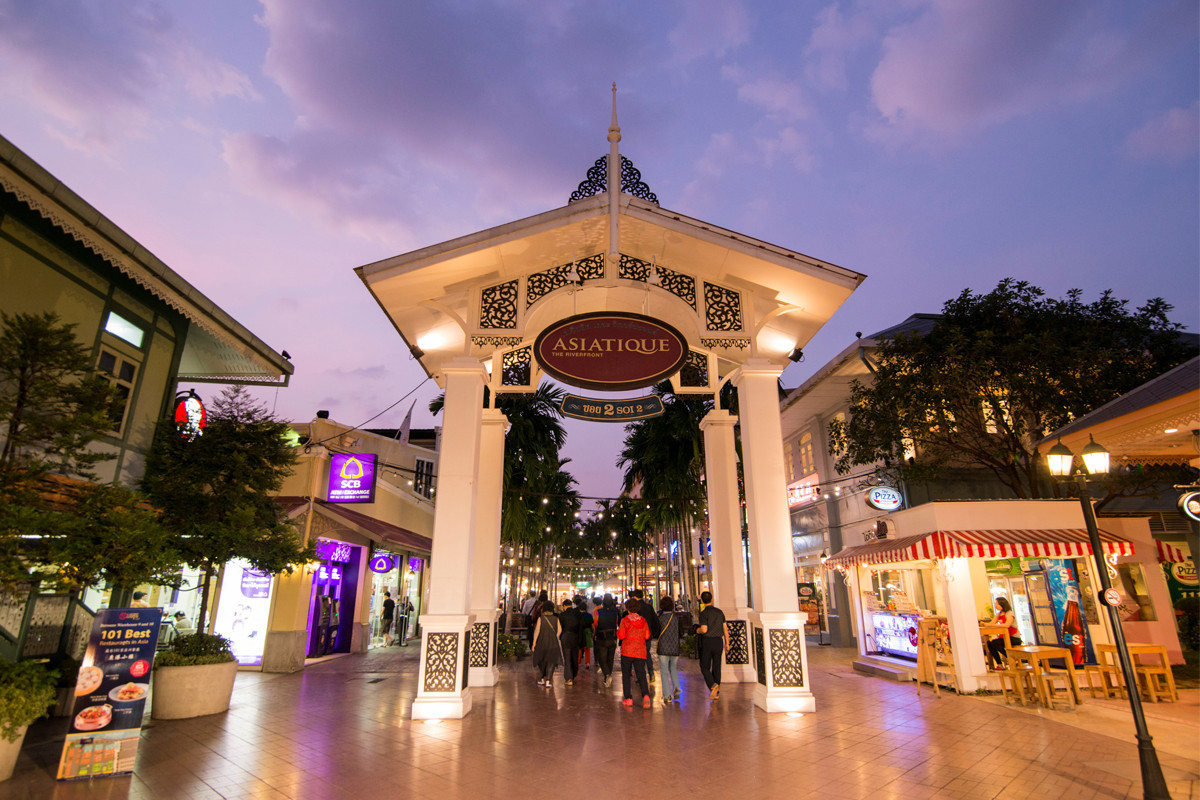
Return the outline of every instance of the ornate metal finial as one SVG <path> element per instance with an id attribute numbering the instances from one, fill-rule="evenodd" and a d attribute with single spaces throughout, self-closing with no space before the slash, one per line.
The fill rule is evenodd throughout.
<path id="1" fill-rule="evenodd" d="M 616 100 L 617 87 L 615 81 L 612 85 L 612 114 L 610 126 L 608 132 L 607 140 L 611 143 L 621 141 L 621 136 L 617 115 Z"/>

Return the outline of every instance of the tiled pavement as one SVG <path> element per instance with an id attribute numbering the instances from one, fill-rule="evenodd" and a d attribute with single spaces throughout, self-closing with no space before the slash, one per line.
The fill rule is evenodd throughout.
<path id="1" fill-rule="evenodd" d="M 752 685 L 726 684 L 718 701 L 709 701 L 695 661 L 682 660 L 683 702 L 668 708 L 621 707 L 619 674 L 608 691 L 590 670 L 570 688 L 558 677 L 552 689 L 537 688 L 527 661 L 503 666 L 500 686 L 476 691 L 474 711 L 463 721 L 413 722 L 407 714 L 416 689 L 416 646 L 324 660 L 295 675 L 240 674 L 229 713 L 194 720 L 147 722 L 135 776 L 58 784 L 52 779 L 66 720 L 41 721 L 31 729 L 13 779 L 0 785 L 0 798 L 181 798 L 436 798 L 642 797 L 647 798 L 856 798 L 918 800 L 925 798 L 1121 798 L 1142 796 L 1131 722 L 1116 703 L 1087 702 L 1077 711 L 1035 712 L 971 696 L 941 694 L 853 672 L 851 650 L 810 646 L 811 679 L 819 711 L 804 716 L 768 715 L 752 707 Z M 1177 707 L 1149 721 L 1174 800 L 1200 800 L 1200 730 L 1195 689 Z"/>

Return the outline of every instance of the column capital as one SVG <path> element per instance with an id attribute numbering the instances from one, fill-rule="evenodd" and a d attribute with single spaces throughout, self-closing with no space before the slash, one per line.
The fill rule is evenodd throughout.
<path id="1" fill-rule="evenodd" d="M 459 375 L 465 375 L 476 374 L 486 383 L 488 376 L 485 366 L 475 359 L 467 357 L 458 357 L 447 361 L 440 365 L 440 371 L 445 377 L 452 374 Z"/>
<path id="2" fill-rule="evenodd" d="M 481 423 L 485 426 L 494 426 L 498 425 L 503 427 L 505 434 L 510 426 L 510 421 L 501 409 L 493 408 L 483 408 Z"/>
<path id="3" fill-rule="evenodd" d="M 731 381 L 736 387 L 745 377 L 758 376 L 768 376 L 777 379 L 782 375 L 784 367 L 770 360 L 761 358 L 749 358 L 744 361 L 731 377 Z"/>
<path id="4" fill-rule="evenodd" d="M 702 432 L 709 427 L 732 427 L 737 424 L 738 418 L 732 414 L 728 410 L 713 408 L 701 419 L 699 427 Z"/>

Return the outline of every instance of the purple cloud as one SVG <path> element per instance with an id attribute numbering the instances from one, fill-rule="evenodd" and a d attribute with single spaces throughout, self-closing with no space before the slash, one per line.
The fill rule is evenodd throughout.
<path id="1" fill-rule="evenodd" d="M 1125 143 L 1125 151 L 1136 160 L 1159 160 L 1174 162 L 1195 158 L 1200 150 L 1200 103 L 1193 103 L 1190 108 L 1173 108 L 1150 120 L 1129 135 Z"/>
<path id="2" fill-rule="evenodd" d="M 847 16 L 842 13 L 840 4 L 834 3 L 817 14 L 817 24 L 813 29 L 804 52 L 806 60 L 805 75 L 810 84 L 825 89 L 843 89 L 847 88 L 846 60 L 876 38 L 876 25 L 864 11 Z"/>

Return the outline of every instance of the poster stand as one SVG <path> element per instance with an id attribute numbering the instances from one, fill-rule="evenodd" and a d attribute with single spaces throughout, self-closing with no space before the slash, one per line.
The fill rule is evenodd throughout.
<path id="1" fill-rule="evenodd" d="M 923 681 L 932 684 L 935 696 L 940 695 L 939 676 L 948 677 L 950 686 L 956 693 L 960 693 L 950 640 L 947 618 L 938 616 L 923 617 L 918 624 L 917 692 L 919 696 Z"/>

